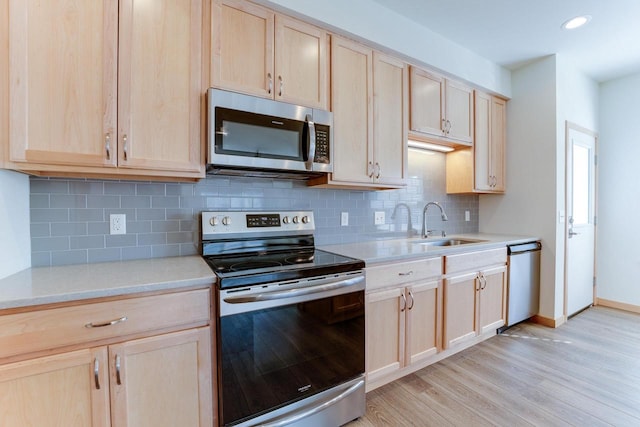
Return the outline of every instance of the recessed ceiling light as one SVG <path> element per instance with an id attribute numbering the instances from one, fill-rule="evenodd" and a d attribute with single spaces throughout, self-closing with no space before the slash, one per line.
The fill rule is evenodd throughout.
<path id="1" fill-rule="evenodd" d="M 592 17 L 589 15 L 581 15 L 568 20 L 562 24 L 562 28 L 568 30 L 576 29 L 583 26 L 588 23 L 591 19 Z"/>

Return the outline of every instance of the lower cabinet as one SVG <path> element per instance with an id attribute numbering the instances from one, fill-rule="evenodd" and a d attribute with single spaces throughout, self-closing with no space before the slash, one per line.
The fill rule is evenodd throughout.
<path id="1" fill-rule="evenodd" d="M 504 325 L 506 317 L 506 251 L 502 257 L 503 250 L 474 252 L 470 254 L 457 255 L 468 259 L 461 258 L 454 268 L 468 271 L 458 273 L 446 274 L 444 282 L 444 336 L 443 347 L 447 349 L 461 345 L 483 334 L 496 334 L 496 329 Z M 496 263 L 492 266 L 480 267 L 476 264 L 484 262 Z M 448 265 L 448 259 L 445 263 L 445 272 Z M 464 267 L 468 261 L 468 268 Z"/>
<path id="2" fill-rule="evenodd" d="M 0 424 L 4 427 L 38 426 L 93 427 L 146 427 L 199 427 L 210 426 L 214 424 L 211 352 L 211 326 L 184 328 L 175 325 L 174 329 L 184 329 L 154 335 L 96 346 L 89 343 L 86 347 L 51 355 L 30 358 L 27 354 L 23 360 L 0 364 Z M 11 333 L 13 324 L 24 332 L 11 338 L 18 341 L 42 327 L 39 321 L 45 318 L 41 311 L 0 316 L 0 325 L 9 325 L 7 331 Z M 196 307 L 158 306 L 158 311 L 168 316 L 182 310 L 194 310 L 191 316 L 186 315 L 185 324 L 202 322 L 210 302 L 205 300 Z M 187 302 L 192 298 L 205 297 L 202 291 L 190 291 L 193 295 L 175 301 Z M 118 319 L 133 322 L 144 319 L 136 318 L 135 310 Z M 68 310 L 67 315 L 87 307 L 79 305 L 54 310 Z M 118 323 L 94 325 L 99 330 L 118 327 Z M 151 301 L 162 302 L 162 296 L 151 296 Z M 82 322 L 78 330 L 91 329 Z M 119 301 L 112 301 L 106 304 L 118 305 Z M 146 303 L 145 298 L 139 298 L 141 304 Z M 26 316 L 30 321 L 22 323 Z"/>
<path id="3" fill-rule="evenodd" d="M 395 286 L 368 292 L 366 298 L 366 370 L 368 383 L 387 382 L 394 379 L 393 374 L 406 367 L 419 362 L 435 354 L 440 350 L 442 301 L 441 258 L 367 268 L 367 288 L 391 284 Z"/>

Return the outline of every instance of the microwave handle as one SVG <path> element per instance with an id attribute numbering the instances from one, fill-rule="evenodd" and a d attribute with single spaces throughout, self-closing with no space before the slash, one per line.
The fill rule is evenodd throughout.
<path id="1" fill-rule="evenodd" d="M 310 114 L 306 114 L 306 120 L 309 132 L 309 138 L 308 155 L 306 165 L 307 170 L 313 170 L 313 165 L 315 157 L 316 145 L 316 138 L 315 125 Z"/>

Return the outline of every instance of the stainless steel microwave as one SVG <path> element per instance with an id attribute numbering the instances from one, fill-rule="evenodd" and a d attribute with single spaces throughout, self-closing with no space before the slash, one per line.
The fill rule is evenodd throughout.
<path id="1" fill-rule="evenodd" d="M 332 172 L 332 146 L 333 142 L 332 127 L 333 116 L 331 112 L 310 108 L 243 94 L 210 88 L 208 92 L 208 158 L 207 173 L 212 174 L 306 178 Z"/>

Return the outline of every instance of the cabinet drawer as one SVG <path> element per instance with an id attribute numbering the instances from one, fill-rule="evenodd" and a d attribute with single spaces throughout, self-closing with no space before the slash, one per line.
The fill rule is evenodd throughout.
<path id="1" fill-rule="evenodd" d="M 206 289 L 101 302 L 20 313 L 0 316 L 0 359 L 8 357 L 67 346 L 74 345 L 152 331 L 177 329 L 184 325 L 207 324 L 210 319 L 210 291 Z"/>
<path id="2" fill-rule="evenodd" d="M 445 274 L 449 274 L 454 273 L 473 270 L 479 270 L 485 267 L 502 264 L 506 264 L 507 260 L 507 252 L 506 247 L 496 249 L 472 252 L 448 256 L 445 257 L 444 266 Z"/>
<path id="3" fill-rule="evenodd" d="M 440 276 L 442 273 L 442 257 L 431 258 L 413 261 L 378 265 L 365 268 L 367 290 L 377 289 Z"/>

